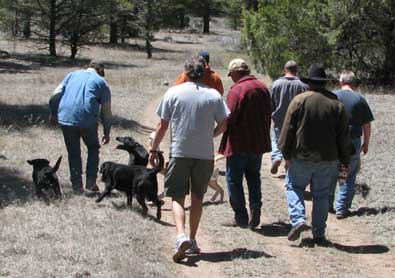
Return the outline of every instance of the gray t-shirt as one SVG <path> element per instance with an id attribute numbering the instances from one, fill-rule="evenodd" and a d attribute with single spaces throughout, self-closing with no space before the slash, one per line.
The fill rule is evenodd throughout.
<path id="1" fill-rule="evenodd" d="M 170 153 L 170 157 L 181 157 L 201 159 L 213 159 L 214 153 L 213 133 L 216 122 L 221 122 L 227 118 L 230 112 L 225 102 L 219 93 L 214 89 L 212 89 L 200 83 L 188 82 L 173 87 L 168 90 L 161 101 L 157 110 L 158 116 L 164 120 L 170 122 L 171 139 Z"/>
<path id="2" fill-rule="evenodd" d="M 308 85 L 300 81 L 299 77 L 291 77 L 285 76 L 278 79 L 274 82 L 270 91 L 271 95 L 272 105 L 272 119 L 275 127 L 281 129 L 283 124 L 284 119 L 289 105 L 294 96 L 298 94 L 308 90 Z"/>

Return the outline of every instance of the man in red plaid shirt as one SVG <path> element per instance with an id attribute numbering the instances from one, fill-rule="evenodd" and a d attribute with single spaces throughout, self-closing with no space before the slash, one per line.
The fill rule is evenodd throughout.
<path id="1" fill-rule="evenodd" d="M 227 120 L 227 129 L 222 138 L 219 150 L 227 159 L 226 166 L 226 175 L 229 197 L 231 206 L 235 214 L 234 220 L 229 224 L 233 226 L 245 227 L 249 226 L 253 228 L 259 225 L 261 213 L 261 185 L 260 172 L 263 153 L 271 151 L 270 129 L 271 117 L 271 105 L 270 94 L 266 86 L 252 75 L 250 75 L 250 69 L 247 63 L 241 59 L 234 59 L 229 63 L 229 75 L 235 83 L 228 94 L 227 99 L 227 105 L 230 109 L 231 113 Z M 249 193 L 249 204 L 251 216 L 249 220 L 242 183 L 244 174 L 246 179 Z"/>

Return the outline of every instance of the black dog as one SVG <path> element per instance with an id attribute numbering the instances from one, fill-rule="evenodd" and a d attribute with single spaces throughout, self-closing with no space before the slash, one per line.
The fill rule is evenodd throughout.
<path id="1" fill-rule="evenodd" d="M 46 159 L 39 159 L 27 160 L 28 163 L 33 166 L 33 171 L 32 175 L 35 187 L 35 193 L 38 198 L 42 198 L 48 201 L 52 192 L 56 198 L 62 198 L 62 192 L 57 175 L 56 174 L 61 162 L 62 156 L 60 156 L 57 161 L 54 167 L 49 166 L 50 162 Z"/>
<path id="2" fill-rule="evenodd" d="M 128 165 L 138 165 L 147 166 L 148 164 L 148 160 L 149 154 L 145 148 L 140 144 L 130 137 L 116 137 L 116 140 L 122 143 L 122 144 L 117 145 L 116 149 L 126 150 L 129 154 L 129 160 Z"/>
<path id="3" fill-rule="evenodd" d="M 153 202 L 157 207 L 157 219 L 160 220 L 161 216 L 161 202 L 158 198 L 158 188 L 157 173 L 164 167 L 164 158 L 161 152 L 158 153 L 159 160 L 158 164 L 153 168 L 151 169 L 138 165 L 125 165 L 112 162 L 105 162 L 102 164 L 99 172 L 102 174 L 102 181 L 105 182 L 105 188 L 103 192 L 96 202 L 101 202 L 103 198 L 110 194 L 113 189 L 120 191 L 125 192 L 127 196 L 127 205 L 131 208 L 133 195 L 136 195 L 136 199 L 143 209 L 143 215 L 147 216 L 148 207 L 146 206 L 145 199 Z"/>

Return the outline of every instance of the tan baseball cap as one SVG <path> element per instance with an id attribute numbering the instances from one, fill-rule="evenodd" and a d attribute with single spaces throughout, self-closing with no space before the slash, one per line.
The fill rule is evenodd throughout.
<path id="1" fill-rule="evenodd" d="M 228 72 L 229 70 L 228 77 L 232 71 L 239 71 L 250 72 L 249 66 L 248 65 L 243 59 L 237 58 L 231 61 L 228 66 Z"/>

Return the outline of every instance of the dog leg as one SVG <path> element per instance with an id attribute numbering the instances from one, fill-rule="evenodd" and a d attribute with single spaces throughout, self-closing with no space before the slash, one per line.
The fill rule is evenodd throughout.
<path id="1" fill-rule="evenodd" d="M 127 193 L 127 205 L 131 210 L 132 206 L 133 200 L 133 195 L 131 193 Z"/>
<path id="2" fill-rule="evenodd" d="M 162 201 L 158 199 L 156 202 L 157 209 L 157 213 L 156 217 L 157 215 L 157 218 L 158 222 L 161 218 L 161 211 Z"/>
<path id="3" fill-rule="evenodd" d="M 223 200 L 224 190 L 218 185 L 217 181 L 213 180 L 210 180 L 208 184 L 214 191 L 215 189 L 215 193 L 210 200 L 213 202 L 214 202 L 219 194 L 221 197 L 221 203 Z"/>
<path id="4" fill-rule="evenodd" d="M 137 200 L 141 207 L 142 207 L 143 211 L 143 216 L 145 217 L 147 216 L 148 208 L 146 205 L 144 197 L 140 196 L 137 196 Z"/>
<path id="5" fill-rule="evenodd" d="M 98 203 L 102 201 L 103 199 L 104 198 L 111 193 L 112 189 L 113 188 L 107 187 L 106 187 L 103 192 L 99 197 L 99 198 L 96 199 L 96 203 Z"/>

